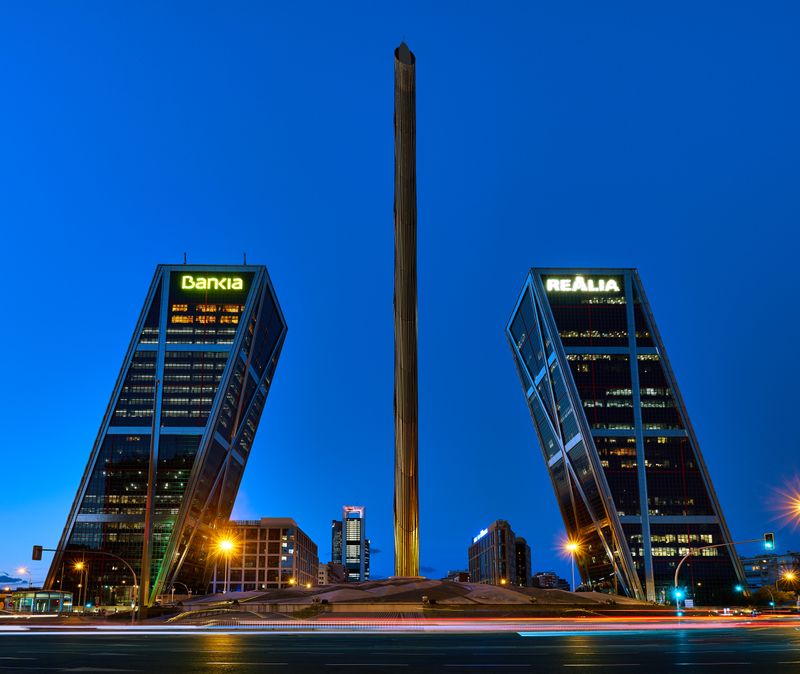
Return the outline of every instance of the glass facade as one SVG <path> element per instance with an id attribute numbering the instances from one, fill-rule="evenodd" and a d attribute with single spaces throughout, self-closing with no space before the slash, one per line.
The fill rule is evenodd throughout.
<path id="1" fill-rule="evenodd" d="M 68 592 L 41 590 L 29 590 L 25 591 L 17 591 L 12 594 L 8 609 L 14 613 L 48 615 L 67 613 L 72 611 L 73 603 L 72 594 Z"/>
<path id="2" fill-rule="evenodd" d="M 47 579 L 47 588 L 72 591 L 85 580 L 85 597 L 96 605 L 124 605 L 133 602 L 133 576 L 120 557 L 132 567 L 140 583 L 151 452 L 156 459 L 155 480 L 149 505 L 152 516 L 150 577 L 148 603 L 177 580 L 198 592 L 206 591 L 212 569 L 207 546 L 215 528 L 229 518 L 286 334 L 286 325 L 264 266 L 158 266 Z M 75 570 L 76 562 L 83 562 L 83 570 Z"/>
<path id="3" fill-rule="evenodd" d="M 690 424 L 636 270 L 532 269 L 507 328 L 507 335 L 568 534 L 581 545 L 576 560 L 584 581 L 596 588 L 651 600 L 668 600 L 678 562 L 692 549 L 732 542 Z M 744 571 L 732 547 L 702 549 L 682 566 L 679 582 L 700 605 L 735 599 L 735 585 L 744 583 Z"/>
<path id="4" fill-rule="evenodd" d="M 333 520 L 331 532 L 332 551 L 331 555 L 333 564 L 342 564 L 345 569 L 345 581 L 350 582 L 359 582 L 369 580 L 370 574 L 370 541 L 366 537 L 366 523 L 365 506 L 343 506 L 342 513 L 342 520 Z"/>

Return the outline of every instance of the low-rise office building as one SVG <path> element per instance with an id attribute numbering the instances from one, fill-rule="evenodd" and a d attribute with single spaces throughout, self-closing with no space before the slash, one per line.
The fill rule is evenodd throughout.
<path id="1" fill-rule="evenodd" d="M 469 578 L 472 583 L 503 585 L 507 584 L 527 586 L 527 577 L 530 567 L 530 550 L 523 538 L 517 538 L 506 520 L 497 520 L 488 527 L 480 531 L 473 539 L 468 551 L 469 565 Z M 517 541 L 521 542 L 519 549 L 524 560 L 521 568 L 518 563 L 518 550 Z M 524 575 L 521 583 L 518 577 L 518 568 Z"/>
<path id="2" fill-rule="evenodd" d="M 319 562 L 317 545 L 302 531 L 292 518 L 262 518 L 257 520 L 231 521 L 230 526 L 235 539 L 234 549 L 230 556 L 227 591 L 231 592 L 286 588 L 296 586 L 313 586 L 317 584 Z M 225 569 L 226 559 L 218 555 L 212 577 L 211 588 L 212 593 L 223 592 L 226 587 Z"/>

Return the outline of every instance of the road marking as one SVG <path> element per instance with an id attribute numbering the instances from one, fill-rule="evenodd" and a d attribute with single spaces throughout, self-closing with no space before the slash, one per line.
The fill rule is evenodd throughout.
<path id="1" fill-rule="evenodd" d="M 586 630 L 542 631 L 532 632 L 528 631 L 516 633 L 521 637 L 542 637 L 565 636 L 580 636 L 584 637 L 597 636 L 624 636 L 645 634 L 645 630 L 595 630 L 590 629 Z"/>

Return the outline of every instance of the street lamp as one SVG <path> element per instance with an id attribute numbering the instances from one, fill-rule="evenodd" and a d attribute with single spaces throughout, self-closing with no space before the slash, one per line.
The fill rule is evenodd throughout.
<path id="1" fill-rule="evenodd" d="M 231 554 L 235 547 L 235 541 L 230 536 L 223 535 L 217 540 L 216 545 L 217 553 L 225 557 L 225 564 L 223 594 L 227 594 L 229 589 L 230 560 Z"/>
<path id="2" fill-rule="evenodd" d="M 74 569 L 79 572 L 79 580 L 82 580 L 85 572 L 85 583 L 79 582 L 78 586 L 79 590 L 79 595 L 78 597 L 79 605 L 83 607 L 85 614 L 85 605 L 86 591 L 88 584 L 88 568 L 84 561 L 77 561 L 74 565 Z M 83 589 L 83 601 L 81 601 L 81 589 Z"/>
<path id="3" fill-rule="evenodd" d="M 572 576 L 572 584 L 571 588 L 574 593 L 575 589 L 575 558 L 580 550 L 580 545 L 577 541 L 573 540 L 568 540 L 564 546 L 564 550 L 569 554 L 571 558 Z"/>
<path id="4" fill-rule="evenodd" d="M 16 572 L 20 575 L 28 575 L 29 581 L 29 590 L 32 586 L 32 578 L 31 573 L 29 569 L 25 567 L 19 567 Z"/>
<path id="5" fill-rule="evenodd" d="M 186 584 L 178 581 L 173 581 L 171 587 L 171 603 L 174 603 L 175 584 L 179 584 L 183 586 L 186 591 L 188 596 L 191 597 L 191 591 Z"/>
<path id="6" fill-rule="evenodd" d="M 790 569 L 784 570 L 780 577 L 776 583 L 776 589 L 778 586 L 778 581 L 782 581 L 786 584 L 790 584 L 793 585 L 798 579 L 800 577 L 796 571 Z"/>

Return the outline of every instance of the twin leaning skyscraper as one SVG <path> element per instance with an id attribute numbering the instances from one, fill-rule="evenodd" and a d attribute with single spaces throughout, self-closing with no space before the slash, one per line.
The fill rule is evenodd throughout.
<path id="1" fill-rule="evenodd" d="M 135 569 L 147 604 L 177 581 L 199 593 L 206 593 L 213 562 L 209 555 L 211 537 L 229 518 L 288 328 L 264 266 L 158 266 L 48 575 L 46 587 L 76 590 L 80 579 L 72 565 L 85 556 L 92 568 L 88 597 L 103 604 L 130 603 L 133 591 L 129 570 L 111 557 L 90 555 L 93 550 L 120 556 Z M 583 580 L 600 589 L 645 599 L 661 600 L 672 585 L 675 566 L 691 547 L 732 543 L 731 538 L 640 281 L 634 269 L 531 269 L 506 331 L 568 536 L 581 543 L 577 561 Z M 733 547 L 718 547 L 692 558 L 682 572 L 681 585 L 689 585 L 697 603 L 718 603 L 729 599 L 736 584 L 746 585 L 743 570 Z M 142 555 L 151 562 L 142 575 Z"/>
<path id="2" fill-rule="evenodd" d="M 46 588 L 76 591 L 84 575 L 74 573 L 74 563 L 86 558 L 92 569 L 85 597 L 104 605 L 131 603 L 135 594 L 128 564 L 137 574 L 139 603 L 146 607 L 176 582 L 198 593 L 207 593 L 213 565 L 209 542 L 217 529 L 227 524 L 288 329 L 264 266 L 158 266 L 47 577 Z M 596 588 L 650 600 L 664 600 L 679 560 L 693 548 L 715 545 L 687 563 L 682 580 L 698 603 L 722 603 L 745 578 L 641 284 L 634 269 L 532 269 L 505 330 L 569 537 L 580 544 L 577 560 L 582 579 Z M 404 43 L 395 52 L 395 572 L 398 577 L 416 577 L 419 572 L 416 226 L 416 59 Z"/>
<path id="3" fill-rule="evenodd" d="M 638 274 L 634 269 L 531 269 L 506 329 L 508 338 L 545 461 L 569 537 L 581 545 L 576 558 L 583 580 L 601 589 L 611 589 L 640 599 L 663 600 L 672 586 L 676 565 L 691 548 L 725 544 L 692 557 L 679 579 L 699 604 L 720 603 L 731 598 L 737 583 L 746 588 L 745 574 L 738 558 Z"/>
<path id="4" fill-rule="evenodd" d="M 97 550 L 125 559 L 137 573 L 141 605 L 150 605 L 177 580 L 197 592 L 206 592 L 212 565 L 208 552 L 214 529 L 228 521 L 287 332 L 287 327 L 264 266 L 204 266 L 178 265 L 157 268 L 47 577 L 46 587 L 76 591 L 81 579 L 72 566 L 85 556 L 90 568 L 87 599 L 108 605 L 131 603 L 133 581 L 128 568 L 111 556 L 86 554 Z"/>

